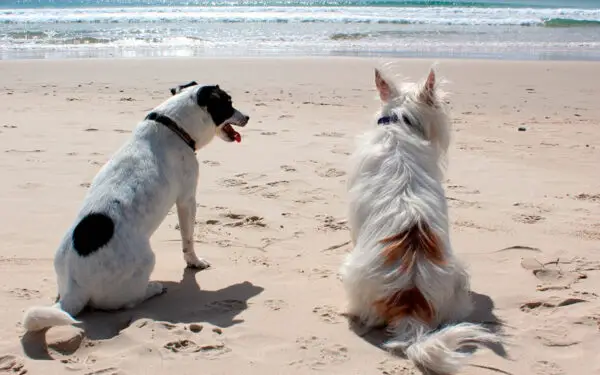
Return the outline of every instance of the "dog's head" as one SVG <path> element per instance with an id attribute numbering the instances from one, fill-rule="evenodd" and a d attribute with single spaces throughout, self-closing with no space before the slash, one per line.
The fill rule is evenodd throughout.
<path id="1" fill-rule="evenodd" d="M 215 134 L 227 142 L 241 142 L 241 136 L 232 126 L 244 127 L 249 122 L 249 117 L 233 107 L 231 96 L 217 85 L 199 85 L 194 81 L 169 89 L 174 98 L 166 102 L 177 104 L 177 110 L 183 113 L 180 115 L 176 114 L 178 118 L 185 117 L 185 123 L 192 121 L 196 124 L 186 124 L 186 130 L 196 134 L 192 134 L 199 147 L 201 147 L 209 142 Z"/>
<path id="2" fill-rule="evenodd" d="M 442 154 L 446 153 L 449 145 L 450 131 L 449 124 L 442 95 L 437 86 L 435 73 L 432 68 L 427 76 L 420 84 L 407 84 L 399 87 L 376 68 L 375 73 L 375 84 L 382 103 L 382 108 L 378 118 L 378 124 L 388 123 L 392 126 L 399 126 L 404 127 L 411 133 L 428 141 Z"/>

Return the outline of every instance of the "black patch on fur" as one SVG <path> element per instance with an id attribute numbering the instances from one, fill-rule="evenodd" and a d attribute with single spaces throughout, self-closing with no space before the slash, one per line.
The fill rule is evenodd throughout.
<path id="1" fill-rule="evenodd" d="M 199 106 L 206 107 L 215 125 L 219 126 L 226 120 L 233 116 L 235 110 L 233 107 L 231 97 L 217 85 L 213 86 L 205 86 L 198 90 L 197 95 L 197 103 Z"/>
<path id="2" fill-rule="evenodd" d="M 172 95 L 175 95 L 177 92 L 189 87 L 197 85 L 197 83 L 196 81 L 192 81 L 190 82 L 185 84 L 179 85 L 175 88 L 171 88 L 170 91 Z"/>
<path id="3" fill-rule="evenodd" d="M 90 213 L 81 220 L 74 229 L 72 236 L 73 246 L 75 250 L 80 256 L 85 257 L 95 252 L 104 246 L 110 241 L 114 234 L 114 222 L 110 217 L 102 213 Z"/>

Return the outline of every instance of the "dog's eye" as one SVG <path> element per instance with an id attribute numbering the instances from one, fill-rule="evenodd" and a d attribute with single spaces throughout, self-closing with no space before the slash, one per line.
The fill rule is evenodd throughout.
<path id="1" fill-rule="evenodd" d="M 403 114 L 402 117 L 402 121 L 409 126 L 412 126 L 412 124 L 410 120 L 406 114 Z"/>

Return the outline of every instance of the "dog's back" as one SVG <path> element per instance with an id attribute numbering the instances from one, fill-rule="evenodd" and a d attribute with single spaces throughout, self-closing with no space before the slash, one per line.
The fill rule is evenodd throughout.
<path id="1" fill-rule="evenodd" d="M 385 346 L 392 350 L 402 350 L 420 366 L 441 373 L 457 373 L 464 355 L 455 351 L 465 345 L 493 341 L 497 338 L 478 325 L 463 323 L 434 332 L 440 324 L 461 322 L 471 311 L 468 276 L 462 264 L 453 255 L 448 233 L 447 205 L 442 184 L 444 160 L 449 137 L 448 120 L 437 93 L 433 71 L 424 83 L 402 92 L 377 72 L 376 84 L 384 106 L 377 120 L 378 126 L 365 134 L 352 157 L 348 183 L 349 202 L 349 222 L 354 248 L 345 261 L 342 270 L 342 277 L 349 299 L 348 314 L 370 326 L 386 324 L 393 338 Z"/>

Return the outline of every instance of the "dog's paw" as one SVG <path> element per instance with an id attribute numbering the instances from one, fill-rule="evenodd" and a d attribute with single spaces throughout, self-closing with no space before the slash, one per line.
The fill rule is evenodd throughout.
<path id="1" fill-rule="evenodd" d="M 209 268 L 211 266 L 209 262 L 201 258 L 195 257 L 197 256 L 191 257 L 187 257 L 187 255 L 185 260 L 188 268 L 201 270 Z"/>

